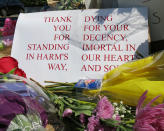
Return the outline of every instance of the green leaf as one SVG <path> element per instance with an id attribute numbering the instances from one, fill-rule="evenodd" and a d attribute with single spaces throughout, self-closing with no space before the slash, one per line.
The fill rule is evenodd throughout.
<path id="1" fill-rule="evenodd" d="M 8 80 L 8 77 L 7 76 L 3 76 L 4 81 L 5 80 Z"/>
<path id="2" fill-rule="evenodd" d="M 59 116 L 62 117 L 64 110 L 64 103 L 60 102 L 59 107 Z"/>
<path id="3" fill-rule="evenodd" d="M 70 103 L 73 103 L 73 100 L 71 99 L 66 100 Z"/>
<path id="4" fill-rule="evenodd" d="M 7 75 L 8 74 L 14 74 L 14 73 L 16 69 L 15 67 L 14 69 L 13 69 L 6 74 Z M 5 75 L 4 73 L 0 72 L 0 75 Z"/>
<path id="5" fill-rule="evenodd" d="M 14 73 L 16 69 L 15 67 L 14 69 L 13 69 L 9 72 L 6 74 L 14 74 Z"/>
<path id="6" fill-rule="evenodd" d="M 101 123 L 102 121 L 104 125 L 105 123 L 106 126 L 113 127 L 117 128 L 117 131 L 127 131 L 125 127 L 120 124 L 119 121 L 114 120 L 110 119 L 104 120 L 106 119 L 101 119 Z"/>
<path id="7" fill-rule="evenodd" d="M 3 50 L 4 49 L 4 45 L 1 41 L 0 43 L 0 50 Z"/>
<path id="8" fill-rule="evenodd" d="M 91 116 L 92 115 L 92 111 L 88 110 L 75 110 L 75 116 L 79 116 L 80 114 L 84 114 L 88 116 Z"/>
<path id="9" fill-rule="evenodd" d="M 0 75 L 4 75 L 5 74 L 0 72 Z"/>
<path id="10" fill-rule="evenodd" d="M 87 110 L 93 110 L 95 108 L 93 106 L 87 105 L 81 105 L 80 104 L 79 109 L 84 110 L 82 109 Z"/>
<path id="11" fill-rule="evenodd" d="M 72 10 L 73 8 L 69 6 L 68 9 L 68 10 Z"/>
<path id="12" fill-rule="evenodd" d="M 58 9 L 61 10 L 65 7 L 63 6 L 59 6 Z"/>
<path id="13" fill-rule="evenodd" d="M 41 121 L 39 117 L 39 116 L 32 114 L 27 114 L 26 116 L 21 114 L 20 115 L 16 115 L 16 116 L 11 122 L 7 130 L 7 131 L 11 131 L 15 130 L 19 131 L 21 129 L 26 129 L 26 131 L 31 131 L 31 129 L 38 130 L 38 131 L 42 129 L 43 129 Z M 38 126 L 33 127 L 34 124 Z"/>

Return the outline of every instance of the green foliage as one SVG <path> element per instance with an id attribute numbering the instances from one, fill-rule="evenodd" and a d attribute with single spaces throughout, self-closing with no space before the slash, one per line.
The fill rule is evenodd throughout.
<path id="1" fill-rule="evenodd" d="M 114 120 L 110 119 L 106 119 L 105 121 L 105 119 L 101 119 L 101 121 L 104 125 L 108 127 L 112 127 L 116 128 L 116 131 L 133 131 L 134 118 L 133 120 L 125 121 L 126 122 L 121 121 L 121 122 Z"/>
<path id="2" fill-rule="evenodd" d="M 62 10 L 66 10 L 79 9 L 85 9 L 85 6 L 83 2 L 81 1 L 83 0 L 60 0 L 60 1 L 57 6 L 57 9 Z"/>
<path id="3" fill-rule="evenodd" d="M 3 50 L 4 49 L 4 45 L 1 41 L 0 43 L 0 50 Z"/>
<path id="4" fill-rule="evenodd" d="M 25 130 L 27 131 L 36 130 L 40 131 L 38 130 L 43 130 L 43 129 L 40 117 L 38 115 L 32 114 L 27 114 L 26 116 L 21 114 L 20 115 L 16 115 L 16 116 L 11 122 L 7 130 L 8 131 L 19 131 Z M 33 126 L 36 125 L 38 126 Z"/>
<path id="5" fill-rule="evenodd" d="M 56 108 L 58 108 L 58 114 L 61 119 L 62 117 L 62 115 L 65 109 L 68 108 L 72 109 L 75 114 L 75 116 L 79 116 L 82 113 L 88 116 L 91 116 L 91 114 L 96 105 L 92 103 L 87 102 L 85 103 L 82 101 L 73 99 L 68 97 L 64 97 L 60 96 L 60 97 L 54 94 L 53 96 L 52 94 L 51 100 L 55 105 Z"/>
<path id="6" fill-rule="evenodd" d="M 21 0 L 21 1 L 24 5 L 25 6 L 42 6 L 47 5 L 47 0 Z"/>
<path id="7" fill-rule="evenodd" d="M 88 118 L 95 115 L 95 113 L 94 111 L 96 107 L 97 99 L 95 102 L 91 102 L 80 100 L 78 99 L 82 96 L 78 95 L 78 98 L 75 98 L 69 95 L 68 96 L 68 92 L 75 92 L 77 93 L 74 87 L 76 83 L 62 83 L 58 82 L 46 81 L 46 83 L 52 83 L 54 84 L 45 86 L 44 90 L 46 94 L 50 97 L 50 99 L 57 109 L 57 113 L 59 118 L 61 118 L 61 120 L 63 120 L 66 125 L 67 131 L 83 131 L 88 128 L 87 127 L 88 122 Z M 115 109 L 114 115 L 113 116 L 117 114 L 121 119 L 122 120 L 118 121 L 113 118 L 109 119 L 100 119 L 100 122 L 102 126 L 116 129 L 116 131 L 133 131 L 133 126 L 135 122 L 135 107 L 131 107 L 126 105 L 125 106 L 121 100 L 120 103 L 113 103 L 113 105 Z M 68 117 L 64 117 L 63 119 L 63 113 L 65 110 L 66 109 L 71 109 L 72 111 L 72 115 Z M 86 122 L 85 122 L 82 124 L 79 119 L 80 118 L 80 114 L 84 114 Z M 66 94 L 62 94 L 65 92 L 66 92 Z"/>

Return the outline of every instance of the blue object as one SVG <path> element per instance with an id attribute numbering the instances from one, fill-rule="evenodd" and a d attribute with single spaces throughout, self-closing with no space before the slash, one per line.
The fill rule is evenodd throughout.
<path id="1" fill-rule="evenodd" d="M 76 83 L 75 88 L 79 88 L 90 89 L 94 90 L 95 89 L 99 89 L 101 86 L 102 80 L 100 79 L 88 79 L 90 80 L 85 79 L 87 80 L 83 79 L 81 80 L 80 80 Z"/>

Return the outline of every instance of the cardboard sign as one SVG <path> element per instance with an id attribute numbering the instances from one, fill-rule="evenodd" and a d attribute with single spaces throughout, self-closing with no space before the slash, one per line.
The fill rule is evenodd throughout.
<path id="1" fill-rule="evenodd" d="M 124 9 L 119 9 L 103 9 L 99 10 L 95 9 L 91 10 L 80 10 L 58 11 L 46 12 L 38 13 L 20 14 L 17 23 L 12 50 L 12 56 L 18 60 L 20 68 L 22 68 L 26 73 L 28 77 L 31 77 L 40 82 L 43 83 L 44 80 L 51 80 L 61 82 L 75 82 L 81 79 L 91 78 L 93 79 L 98 77 L 101 78 L 107 72 L 126 62 L 133 60 L 135 57 L 135 52 L 137 51 L 144 55 L 148 55 L 148 45 L 147 41 L 148 37 L 147 8 L 132 8 Z"/>
<path id="2" fill-rule="evenodd" d="M 149 20 L 151 36 L 152 41 L 163 40 L 164 40 L 164 12 L 163 14 L 164 10 L 163 6 L 164 4 L 164 0 L 118 0 L 118 7 L 123 7 L 127 8 L 128 7 L 141 6 L 145 6 L 149 7 Z"/>

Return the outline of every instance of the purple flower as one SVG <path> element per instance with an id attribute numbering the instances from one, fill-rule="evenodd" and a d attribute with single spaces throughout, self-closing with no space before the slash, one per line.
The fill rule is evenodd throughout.
<path id="1" fill-rule="evenodd" d="M 72 110 L 68 108 L 64 110 L 66 111 L 63 112 L 63 117 L 68 117 L 72 115 Z"/>
<path id="2" fill-rule="evenodd" d="M 86 131 L 115 131 L 115 129 L 110 127 L 107 127 L 103 125 L 101 125 L 99 118 L 95 116 L 93 116 L 89 118 L 88 121 L 89 121 L 87 127 L 88 130 Z"/>
<path id="3" fill-rule="evenodd" d="M 1 128 L 0 126 L 0 131 L 6 131 L 8 127 L 9 126 L 11 121 L 16 117 L 14 116 L 21 114 L 26 115 L 28 112 L 29 111 L 33 113 L 37 112 L 39 116 L 40 115 L 41 120 L 44 127 L 47 125 L 48 121 L 47 113 L 46 112 L 44 108 L 36 100 L 32 98 L 27 96 L 23 97 L 16 93 L 11 91 L 9 91 L 5 89 L 1 88 L 0 93 L 0 122 Z"/>
<path id="4" fill-rule="evenodd" d="M 2 36 L 2 43 L 6 46 L 11 46 L 13 42 L 14 33 L 15 31 L 16 21 L 9 18 L 6 18 L 5 20 L 4 27 L 0 29 L 0 32 Z"/>
<path id="5" fill-rule="evenodd" d="M 10 18 L 6 18 L 5 21 L 4 26 L 1 30 L 0 28 L 0 32 L 2 32 L 2 36 L 7 36 L 14 35 L 15 28 L 16 24 L 16 20 L 11 20 Z"/>
<path id="6" fill-rule="evenodd" d="M 114 108 L 110 102 L 109 102 L 107 97 L 102 97 L 104 98 L 101 98 L 97 105 L 96 109 L 97 115 L 97 117 L 104 119 L 108 119 L 112 118 L 112 117 L 114 113 Z"/>
<path id="7" fill-rule="evenodd" d="M 94 116 L 91 117 L 87 120 L 89 121 L 87 127 L 88 127 L 88 131 L 95 131 L 99 129 L 97 128 L 101 128 L 100 121 L 99 123 L 99 118 L 98 118 Z M 99 130 L 102 131 L 104 130 Z"/>
<path id="8" fill-rule="evenodd" d="M 112 119 L 112 118 L 114 114 L 114 108 L 110 102 L 108 101 L 107 97 L 102 97 L 104 98 L 101 98 L 97 105 L 96 109 L 95 109 L 94 113 L 96 113 L 95 117 L 94 115 L 88 119 L 89 123 L 88 121 L 87 129 L 89 129 L 86 131 L 113 131 L 116 129 L 112 127 L 107 127 L 103 125 L 100 123 L 100 119 Z M 118 120 L 119 122 L 120 118 L 117 114 L 116 119 L 117 120 Z"/>
<path id="9" fill-rule="evenodd" d="M 11 35 L 10 36 L 6 36 L 2 37 L 2 41 L 5 46 L 11 46 L 13 42 L 13 37 L 15 36 Z"/>
<path id="10" fill-rule="evenodd" d="M 83 125 L 85 122 L 85 115 L 84 114 L 80 114 L 80 121 Z"/>
<path id="11" fill-rule="evenodd" d="M 145 91 L 141 97 L 140 97 L 136 110 L 136 122 L 134 126 L 134 130 L 137 131 L 164 131 L 164 104 L 162 104 L 152 107 L 151 105 L 156 99 L 160 97 L 161 96 L 158 96 L 151 100 L 145 107 L 141 108 L 144 102 L 144 101 L 146 98 L 147 90 L 146 93 Z"/>
<path id="12" fill-rule="evenodd" d="M 119 115 L 116 115 L 116 119 L 114 120 L 120 121 L 121 119 Z"/>

